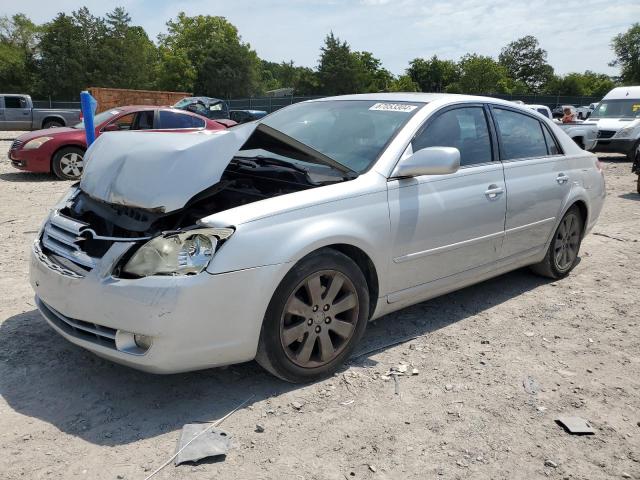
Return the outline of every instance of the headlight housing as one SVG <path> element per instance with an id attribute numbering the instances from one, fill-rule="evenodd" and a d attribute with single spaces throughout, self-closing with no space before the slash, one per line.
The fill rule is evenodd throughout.
<path id="1" fill-rule="evenodd" d="M 45 143 L 53 138 L 54 137 L 44 136 L 43 137 L 39 137 L 31 140 L 26 143 L 22 148 L 24 149 L 22 150 L 30 150 L 39 148 Z"/>
<path id="2" fill-rule="evenodd" d="M 620 139 L 631 139 L 640 136 L 640 120 L 634 120 L 627 125 L 616 133 L 613 138 Z"/>
<path id="3" fill-rule="evenodd" d="M 142 277 L 157 275 L 186 275 L 200 273 L 207 267 L 214 255 L 219 244 L 230 237 L 235 230 L 231 228 L 198 228 L 187 231 L 165 233 L 150 240 L 139 248 L 124 266 L 123 272 L 133 276 Z"/>

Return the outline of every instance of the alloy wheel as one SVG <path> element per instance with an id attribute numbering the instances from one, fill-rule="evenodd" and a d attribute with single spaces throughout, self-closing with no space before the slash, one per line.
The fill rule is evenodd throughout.
<path id="1" fill-rule="evenodd" d="M 571 267 L 575 260 L 578 254 L 580 239 L 580 235 L 581 231 L 579 219 L 573 214 L 568 214 L 562 221 L 557 231 L 554 246 L 554 253 L 557 267 L 561 270 L 565 270 Z"/>
<path id="2" fill-rule="evenodd" d="M 289 297 L 282 314 L 280 325 L 280 340 L 286 355 L 292 362 L 301 367 L 312 368 L 327 364 L 342 352 L 355 332 L 359 310 L 359 303 L 357 291 L 349 278 L 337 270 L 324 270 L 310 275 L 297 285 Z"/>
<path id="3" fill-rule="evenodd" d="M 70 152 L 62 156 L 60 160 L 60 165 L 62 173 L 67 176 L 72 177 L 80 177 L 82 173 L 83 167 L 83 156 L 79 154 L 74 152 Z"/>

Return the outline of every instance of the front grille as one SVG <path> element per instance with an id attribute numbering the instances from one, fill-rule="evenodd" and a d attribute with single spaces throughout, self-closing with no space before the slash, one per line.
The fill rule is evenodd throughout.
<path id="1" fill-rule="evenodd" d="M 84 267 L 89 270 L 93 269 L 96 263 L 96 259 L 84 252 L 81 246 L 86 239 L 81 236 L 83 229 L 90 228 L 88 224 L 73 219 L 65 216 L 54 210 L 44 229 L 42 240 L 43 246 L 50 251 L 75 263 Z"/>
<path id="2" fill-rule="evenodd" d="M 90 322 L 70 318 L 62 314 L 43 302 L 40 298 L 36 297 L 36 301 L 40 309 L 46 318 L 66 333 L 80 339 L 92 342 L 112 349 L 117 350 L 115 338 L 117 330 Z"/>
<path id="3" fill-rule="evenodd" d="M 16 150 L 20 148 L 23 144 L 24 142 L 20 140 L 17 139 L 13 141 L 11 145 L 10 150 Z"/>
<path id="4" fill-rule="evenodd" d="M 598 133 L 598 138 L 601 139 L 607 139 L 612 137 L 615 135 L 616 131 L 603 130 L 599 130 Z"/>

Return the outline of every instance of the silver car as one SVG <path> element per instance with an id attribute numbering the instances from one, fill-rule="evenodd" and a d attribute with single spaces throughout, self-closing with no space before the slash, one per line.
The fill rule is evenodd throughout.
<path id="1" fill-rule="evenodd" d="M 350 354 L 371 320 L 399 309 L 524 266 L 551 278 L 564 278 L 576 265 L 581 241 L 596 223 L 605 199 L 604 176 L 595 155 L 582 150 L 552 122 L 523 107 L 497 99 L 454 95 L 397 93 L 343 96 L 295 104 L 257 121 L 224 131 L 169 135 L 149 132 L 124 132 L 102 135 L 87 152 L 84 178 L 53 209 L 33 245 L 30 276 L 39 309 L 53 329 L 72 342 L 116 362 L 156 373 L 178 372 L 256 360 L 271 373 L 291 382 L 306 382 L 332 373 Z"/>

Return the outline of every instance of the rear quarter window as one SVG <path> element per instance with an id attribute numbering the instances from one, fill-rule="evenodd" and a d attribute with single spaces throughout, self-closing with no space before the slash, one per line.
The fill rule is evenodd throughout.
<path id="1" fill-rule="evenodd" d="M 177 129 L 200 128 L 205 128 L 205 120 L 188 114 L 162 110 L 159 113 L 159 129 Z"/>

